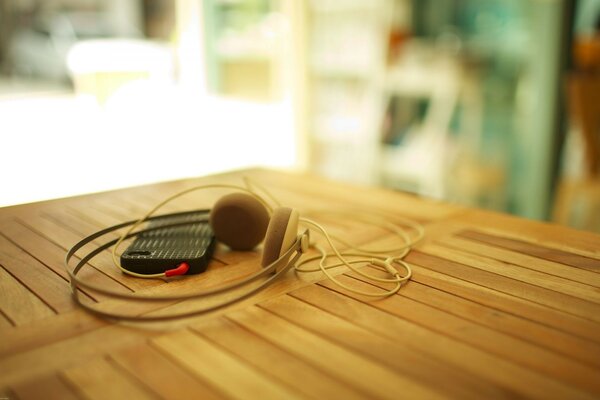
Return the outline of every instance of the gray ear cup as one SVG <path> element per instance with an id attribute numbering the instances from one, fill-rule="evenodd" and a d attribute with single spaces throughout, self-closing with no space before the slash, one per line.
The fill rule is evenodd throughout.
<path id="1" fill-rule="evenodd" d="M 269 214 L 266 208 L 259 200 L 252 196 L 244 193 L 233 193 L 224 196 L 217 201 L 211 211 L 209 221 L 217 240 L 225 244 L 235 250 L 247 251 L 252 249 L 264 239 L 269 223 Z"/>
<path id="2" fill-rule="evenodd" d="M 263 252 L 261 266 L 266 267 L 275 261 L 290 248 L 296 239 L 298 227 L 298 211 L 287 207 L 281 207 L 274 210 L 269 223 L 263 247 Z"/>

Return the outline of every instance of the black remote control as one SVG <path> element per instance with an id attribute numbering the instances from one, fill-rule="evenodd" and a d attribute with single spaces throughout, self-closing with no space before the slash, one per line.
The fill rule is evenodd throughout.
<path id="1" fill-rule="evenodd" d="M 215 246 L 215 238 L 208 221 L 208 212 L 199 211 L 180 215 L 162 217 L 152 220 L 148 227 L 157 229 L 140 234 L 128 248 L 121 255 L 121 266 L 130 271 L 142 274 L 153 274 L 162 273 L 168 270 L 173 269 L 183 262 L 187 263 L 190 267 L 187 274 L 197 274 L 205 271 Z M 174 224 L 184 224 L 176 226 L 160 227 Z"/>

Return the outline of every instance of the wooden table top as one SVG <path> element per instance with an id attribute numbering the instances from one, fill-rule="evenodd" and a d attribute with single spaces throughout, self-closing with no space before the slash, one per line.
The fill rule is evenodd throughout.
<path id="1" fill-rule="evenodd" d="M 433 201 L 382 189 L 354 187 L 309 176 L 260 169 L 160 184 L 0 209 L 0 399 L 140 398 L 436 398 L 598 398 L 600 394 L 600 236 L 563 227 Z M 413 278 L 397 294 L 383 300 L 369 300 L 337 288 L 317 273 L 299 277 L 291 271 L 283 279 L 248 300 L 212 314 L 160 323 L 114 323 L 92 316 L 72 303 L 63 259 L 68 248 L 87 235 L 109 225 L 138 217 L 165 196 L 199 183 L 240 183 L 243 174 L 269 188 L 283 203 L 304 210 L 314 208 L 367 207 L 420 221 L 426 228 L 426 239 L 406 257 L 413 267 Z M 113 267 L 106 252 L 97 257 L 81 276 L 119 292 L 178 293 L 242 277 L 258 268 L 259 252 L 231 252 L 219 247 L 207 273 L 167 283 L 156 280 L 140 280 L 123 275 Z M 322 222 L 331 230 L 360 244 L 382 244 L 394 239 L 380 230 L 330 218 Z M 209 207 L 220 193 L 200 192 L 183 198 L 165 209 L 171 211 Z M 197 301 L 146 305 L 139 311 L 149 315 L 184 311 L 198 307 Z M 110 309 L 129 310 L 133 305 L 90 293 L 87 300 Z M 373 288 L 357 275 L 338 269 L 340 280 L 356 289 Z"/>

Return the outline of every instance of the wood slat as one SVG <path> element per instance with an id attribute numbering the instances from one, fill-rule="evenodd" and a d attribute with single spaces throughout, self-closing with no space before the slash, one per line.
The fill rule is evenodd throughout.
<path id="1" fill-rule="evenodd" d="M 103 322 L 104 326 L 98 329 L 85 329 L 73 336 L 66 337 L 38 347 L 36 346 L 28 350 L 20 351 L 4 356 L 0 360 L 0 387 L 16 384 L 71 366 L 79 364 L 87 360 L 124 348 L 144 342 L 147 338 L 159 335 L 161 333 L 148 329 L 133 329 L 127 326 L 113 325 Z"/>
<path id="2" fill-rule="evenodd" d="M 509 263 L 503 261 L 499 261 L 489 257 L 485 253 L 475 254 L 453 248 L 445 245 L 442 240 L 437 244 L 427 244 L 420 247 L 420 251 L 442 258 L 507 277 L 518 281 L 530 284 L 594 303 L 600 304 L 600 289 L 590 285 L 522 267 Z"/>
<path id="3" fill-rule="evenodd" d="M 475 254 L 485 255 L 487 257 L 506 262 L 526 268 L 574 281 L 600 288 L 600 274 L 582 269 L 576 268 L 552 261 L 545 260 L 537 257 L 477 241 L 455 236 L 457 237 L 444 237 L 442 243 L 446 246 L 456 249 Z"/>
<path id="4" fill-rule="evenodd" d="M 87 235 L 97 230 L 93 227 L 84 233 L 75 232 L 56 222 L 48 219 L 42 216 L 30 216 L 26 219 L 21 219 L 19 222 L 29 229 L 41 235 L 47 240 L 61 247 L 66 251 L 72 246 Z M 107 250 L 97 255 L 90 263 L 90 264 L 110 277 L 120 282 L 121 284 L 134 291 L 156 286 L 161 284 L 161 281 L 150 279 L 136 279 L 131 277 L 125 276 L 113 266 L 111 253 Z M 85 246 L 81 251 L 89 250 L 89 246 Z M 95 242 L 90 245 L 94 246 L 100 242 Z M 82 269 L 84 270 L 90 267 L 89 266 Z"/>
<path id="5" fill-rule="evenodd" d="M 473 283 L 466 280 L 457 278 L 413 264 L 413 275 L 411 279 L 418 282 L 498 310 L 539 323 L 546 326 L 569 334 L 578 337 L 600 343 L 600 330 L 597 323 L 574 316 L 527 300 Z"/>
<path id="6" fill-rule="evenodd" d="M 569 357 L 561 355 L 538 346 L 521 340 L 508 335 L 426 305 L 403 296 L 391 296 L 377 307 L 390 311 L 406 320 L 483 350 L 508 360 L 594 393 L 600 393 L 600 381 L 596 381 L 594 377 L 600 374 L 600 368 L 595 368 L 578 362 Z M 349 277 L 339 277 L 338 279 L 348 286 L 367 291 L 370 285 Z M 333 290 L 340 290 L 333 283 L 326 281 L 322 285 Z"/>
<path id="7" fill-rule="evenodd" d="M 493 383 L 519 395 L 537 398 L 592 398 L 592 395 L 505 360 L 469 345 L 406 320 L 385 306 L 387 300 L 367 304 L 324 287 L 310 286 L 294 292 L 293 295 L 307 302 L 363 327 L 394 340 L 400 340 L 417 349 L 436 358 L 442 359 L 447 363 Z"/>
<path id="8" fill-rule="evenodd" d="M 420 283 L 414 279 L 401 290 L 400 295 L 431 306 L 449 313 L 515 337 L 520 338 L 534 344 L 541 345 L 553 351 L 591 365 L 600 368 L 600 345 L 594 342 L 580 338 L 532 321 L 458 296 Z M 360 279 L 358 275 L 351 273 L 350 276 Z M 376 270 L 371 273 L 377 274 Z"/>
<path id="9" fill-rule="evenodd" d="M 437 393 L 370 359 L 346 349 L 338 344 L 334 343 L 288 322 L 267 311 L 254 307 L 250 307 L 244 310 L 228 314 L 227 317 L 285 350 L 320 369 L 324 370 L 331 375 L 362 392 L 368 397 L 394 399 L 398 397 L 398 388 L 402 388 L 403 395 L 412 398 L 440 398 Z"/>
<path id="10" fill-rule="evenodd" d="M 509 249 L 540 258 L 564 264 L 594 272 L 600 272 L 600 259 L 593 258 L 580 255 L 527 242 L 520 240 L 511 239 L 492 235 L 472 230 L 460 232 L 459 236 Z"/>
<path id="11" fill-rule="evenodd" d="M 0 308 L 2 312 L 10 320 L 10 325 L 21 325 L 33 321 L 55 315 L 55 311 L 26 287 L 24 286 L 3 268 L 0 265 Z"/>
<path id="12" fill-rule="evenodd" d="M 199 185 L 203 185 L 215 183 L 222 184 L 234 184 L 239 185 L 243 182 L 238 178 L 217 178 L 213 177 L 203 177 L 200 179 L 191 179 L 179 181 L 169 182 L 165 185 L 151 185 L 142 187 L 134 193 L 122 193 L 125 195 L 126 209 L 132 207 L 136 212 L 135 216 L 139 217 L 161 202 L 167 197 Z M 233 191 L 228 189 L 209 189 L 203 190 L 193 191 L 184 195 L 165 205 L 157 211 L 160 213 L 197 209 L 209 208 L 222 196 Z"/>
<path id="13" fill-rule="evenodd" d="M 48 220 L 74 233 L 79 237 L 78 241 L 106 226 L 100 223 L 91 223 L 89 217 L 84 218 L 68 213 L 65 209 L 61 208 L 61 209 L 42 212 L 40 213 L 40 217 Z M 94 240 L 96 245 L 102 244 L 107 241 L 113 239 L 118 239 L 121 235 L 117 232 L 111 232 L 104 236 L 103 238 Z"/>
<path id="14" fill-rule="evenodd" d="M 17 218 L 18 221 L 29 229 L 38 233 L 48 240 L 56 244 L 66 250 L 83 238 L 83 237 L 80 233 L 76 233 L 48 219 L 36 214 L 31 214 L 24 218 Z"/>
<path id="15" fill-rule="evenodd" d="M 368 208 L 407 216 L 422 221 L 429 221 L 448 218 L 465 210 L 460 206 L 446 204 L 422 198 L 408 194 L 370 187 L 351 187 L 342 183 L 315 176 L 308 178 L 304 175 L 284 173 L 264 170 L 257 170 L 247 174 L 252 178 L 283 199 L 289 199 L 289 205 L 301 208 L 323 208 L 338 209 L 341 204 L 347 207 Z M 311 207 L 312 199 L 320 200 Z"/>
<path id="16" fill-rule="evenodd" d="M 134 398 L 465 398 L 600 398 L 600 236 L 478 210 L 466 209 L 381 189 L 361 188 L 312 177 L 271 171 L 251 170 L 0 209 L 0 389 L 0 394 L 15 398 L 101 398 L 128 396 Z M 413 265 L 413 278 L 398 294 L 384 300 L 373 300 L 346 293 L 322 278 L 320 272 L 297 276 L 292 272 L 252 298 L 212 314 L 160 323 L 121 324 L 96 318 L 71 304 L 62 258 L 68 248 L 88 234 L 110 225 L 140 216 L 165 196 L 201 183 L 243 183 L 242 175 L 248 175 L 269 189 L 283 204 L 299 207 L 302 212 L 311 209 L 365 208 L 402 217 L 410 216 L 426 224 L 426 239 L 406 258 Z M 204 287 L 218 286 L 257 270 L 260 252 L 231 252 L 221 245 L 206 274 L 168 282 L 132 279 L 114 268 L 109 250 L 101 253 L 81 275 L 106 287 L 152 295 L 186 293 Z M 381 229 L 329 215 L 313 214 L 329 231 L 370 249 L 399 244 L 397 239 Z M 107 299 L 90 293 L 102 310 L 160 315 L 205 308 L 210 302 L 137 303 Z M 162 209 L 162 213 L 209 206 L 227 190 L 193 192 Z M 333 270 L 348 286 L 376 291 L 376 286 L 342 267 Z M 311 239 L 322 240 L 314 231 Z M 83 250 L 93 249 L 101 240 Z"/>
<path id="17" fill-rule="evenodd" d="M 363 328 L 291 296 L 282 296 L 259 304 L 259 306 L 276 314 L 333 342 L 337 342 L 382 364 L 391 367 L 394 371 L 436 391 L 441 395 L 464 399 L 472 398 L 476 399 L 485 398 L 504 398 L 510 395 L 506 390 L 465 372 L 449 366 L 439 360 L 419 352 L 400 340 L 394 340 L 378 335 L 370 330 Z"/>
<path id="18" fill-rule="evenodd" d="M 540 287 L 486 271 L 482 268 L 477 268 L 452 261 L 419 251 L 413 251 L 405 258 L 408 262 L 455 277 L 506 293 L 548 306 L 567 313 L 596 322 L 600 322 L 600 314 L 598 305 L 558 292 Z"/>
<path id="19" fill-rule="evenodd" d="M 66 382 L 57 375 L 53 374 L 35 378 L 37 379 L 12 386 L 12 389 L 19 400 L 36 400 L 40 399 L 55 400 L 74 400 L 80 398 Z"/>
<path id="20" fill-rule="evenodd" d="M 196 379 L 181 367 L 147 344 L 141 344 L 110 354 L 110 358 L 123 369 L 140 381 L 163 399 L 201 399 L 210 400 L 222 397 L 210 387 L 202 382 Z"/>
<path id="21" fill-rule="evenodd" d="M 243 399 L 249 398 L 272 399 L 288 399 L 302 398 L 299 394 L 290 388 L 267 377 L 248 365 L 199 336 L 187 331 L 181 331 L 176 333 L 163 336 L 152 341 L 152 344 L 162 351 L 164 355 L 170 357 L 193 373 L 197 377 L 213 386 L 228 397 Z"/>
<path id="22" fill-rule="evenodd" d="M 18 326 L 13 329 L 2 332 L 2 336 L 4 340 L 0 341 L 0 359 L 6 359 L 8 356 L 22 353 L 39 348 L 70 338 L 74 337 L 106 325 L 107 323 L 79 309 L 74 310 L 63 314 L 54 315 L 52 318 L 36 319 L 33 322 Z"/>
<path id="23" fill-rule="evenodd" d="M 120 190 L 109 193 L 103 195 L 95 196 L 85 203 L 77 202 L 69 205 L 67 211 L 75 214 L 79 217 L 85 216 L 96 221 L 103 221 L 104 224 L 111 225 L 135 219 L 142 216 L 166 196 L 167 192 L 163 192 L 160 196 L 155 199 L 148 197 L 146 192 L 149 190 L 156 191 L 156 188 L 152 189 L 145 187 L 140 187 L 132 189 Z M 170 203 L 163 207 L 161 212 L 183 211 L 187 209 L 172 203 Z"/>
<path id="24" fill-rule="evenodd" d="M 59 313 L 72 310 L 74 306 L 70 297 L 70 288 L 66 280 L 23 251 L 11 242 L 3 235 L 0 234 L 0 264 L 15 278 L 37 296 L 54 311 Z"/>
<path id="25" fill-rule="evenodd" d="M 524 241 L 528 243 L 534 243 L 544 247 L 561 250 L 570 253 L 600 260 L 600 238 L 596 233 L 579 230 L 559 225 L 525 219 L 510 215 L 481 210 L 472 209 L 460 216 L 461 223 L 468 226 L 472 230 L 489 234 L 495 236 Z"/>
<path id="26" fill-rule="evenodd" d="M 63 212 L 79 220 L 83 220 L 87 224 L 97 227 L 97 230 L 103 229 L 107 227 L 119 224 L 132 219 L 133 218 L 119 218 L 98 210 L 94 205 L 95 201 L 83 210 L 78 207 L 66 206 L 62 209 Z M 117 235 L 114 235 L 115 238 Z"/>
<path id="27" fill-rule="evenodd" d="M 231 321 L 224 318 L 213 318 L 193 325 L 192 329 L 213 342 L 221 346 L 265 374 L 284 383 L 305 396 L 313 398 L 332 398 L 359 399 L 364 397 L 342 382 L 328 375 L 325 371 L 317 369 L 303 362 L 292 355 Z"/>
<path id="28" fill-rule="evenodd" d="M 64 264 L 65 250 L 24 226 L 13 220 L 11 224 L 2 224 L 2 231 L 12 239 L 23 250 L 41 262 L 50 269 L 68 281 L 69 277 Z M 86 268 L 80 272 L 80 278 L 96 284 L 119 293 L 131 292 L 131 290 L 119 282 L 94 268 Z M 96 300 L 105 300 L 106 296 L 96 293 L 86 293 L 92 298 Z"/>
<path id="29" fill-rule="evenodd" d="M 92 223 L 89 217 L 82 217 L 74 215 L 66 211 L 64 207 L 56 208 L 39 212 L 39 217 L 51 221 L 56 225 L 60 226 L 73 233 L 80 239 L 90 234 L 95 232 L 100 228 L 104 228 L 100 223 L 96 224 Z M 104 240 L 96 240 L 97 243 L 101 243 L 106 240 L 118 238 L 119 234 L 115 232 L 112 232 L 107 234 Z"/>
<path id="30" fill-rule="evenodd" d="M 94 399 L 103 400 L 108 398 L 151 399 L 160 399 L 157 395 L 144 386 L 138 381 L 129 376 L 123 370 L 115 368 L 113 364 L 105 359 L 98 358 L 91 361 L 85 364 L 70 368 L 62 372 L 61 375 L 80 394 L 87 399 Z"/>
<path id="31" fill-rule="evenodd" d="M 98 210 L 123 220 L 129 220 L 138 218 L 144 215 L 151 209 L 155 207 L 164 197 L 166 192 L 159 196 L 151 196 L 145 192 L 138 191 L 138 192 L 129 194 L 120 192 L 113 196 L 98 199 L 97 206 Z M 168 203 L 161 209 L 160 213 L 173 212 L 185 210 L 183 206 L 172 203 Z"/>

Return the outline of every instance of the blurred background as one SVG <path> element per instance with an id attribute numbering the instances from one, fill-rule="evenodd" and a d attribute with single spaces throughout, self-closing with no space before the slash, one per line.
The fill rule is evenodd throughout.
<path id="1" fill-rule="evenodd" d="M 528 218 L 550 220 L 584 229 L 600 231 L 600 0 L 4 0 L 0 0 L 0 136 L 2 140 L 0 206 L 212 173 L 251 166 L 263 166 L 308 171 L 334 179 L 407 191 L 423 196 L 511 213 Z"/>

